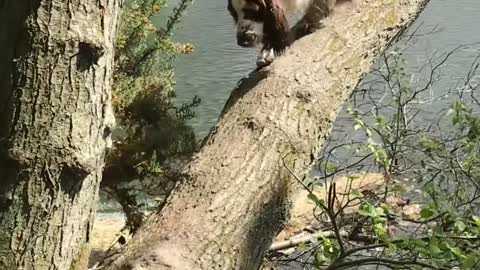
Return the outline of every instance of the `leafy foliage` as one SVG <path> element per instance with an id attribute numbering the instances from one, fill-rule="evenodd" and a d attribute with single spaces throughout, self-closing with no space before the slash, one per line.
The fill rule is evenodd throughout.
<path id="1" fill-rule="evenodd" d="M 353 108 L 349 109 L 357 134 L 350 134 L 345 144 L 336 145 L 325 151 L 319 166 L 321 176 L 315 181 L 309 180 L 309 184 L 330 186 L 327 203 L 310 194 L 309 198 L 321 209 L 316 215 L 326 229 L 333 232 L 331 238 L 323 238 L 304 254 L 313 253 L 313 263 L 316 269 L 356 269 L 360 266 L 375 265 L 374 269 L 480 269 L 480 103 L 477 98 L 479 85 L 477 71 L 480 57 L 475 60 L 463 86 L 455 90 L 458 98 L 454 101 L 447 113 L 439 114 L 427 121 L 419 117 L 425 114 L 424 107 L 440 102 L 444 96 L 453 92 L 444 93 L 437 97 L 432 96 L 435 79 L 438 71 L 452 53 L 448 54 L 437 63 L 432 63 L 431 73 L 426 81 L 416 81 L 409 71 L 401 52 L 395 51 L 385 55 L 383 66 L 376 71 L 376 76 L 368 84 L 376 83 L 386 91 L 379 97 L 373 97 L 371 93 L 363 93 L 369 97 L 366 106 L 359 105 L 355 99 Z M 383 174 L 385 189 L 344 192 L 336 192 L 334 176 L 342 174 L 348 176 L 364 169 Z M 415 213 L 405 214 L 402 207 L 416 205 L 420 209 Z M 352 156 L 352 163 L 346 164 L 345 159 L 338 159 L 335 153 L 341 150 L 344 156 Z M 347 187 L 356 179 L 351 176 Z M 347 209 L 357 209 L 351 213 Z"/>
<path id="2" fill-rule="evenodd" d="M 113 93 L 113 104 L 118 127 L 113 132 L 114 146 L 108 155 L 102 189 L 120 202 L 129 219 L 135 220 L 133 227 L 137 227 L 143 218 L 138 212 L 138 195 L 143 196 L 148 193 L 154 196 L 164 196 L 175 180 L 166 175 L 173 169 L 170 165 L 175 161 L 187 158 L 197 149 L 197 142 L 192 128 L 185 122 L 195 116 L 192 109 L 201 102 L 197 96 L 189 103 L 178 106 L 174 103 L 175 93 L 174 67 L 173 62 L 178 55 L 192 53 L 193 45 L 176 43 L 171 38 L 171 34 L 191 0 L 181 0 L 167 20 L 165 28 L 156 27 L 152 22 L 152 18 L 157 15 L 166 4 L 164 0 L 135 0 L 125 5 L 116 47 Z"/>

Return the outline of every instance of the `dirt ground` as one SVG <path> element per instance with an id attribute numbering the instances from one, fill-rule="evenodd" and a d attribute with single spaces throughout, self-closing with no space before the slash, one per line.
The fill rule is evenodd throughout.
<path id="1" fill-rule="evenodd" d="M 90 266 L 97 262 L 102 260 L 105 255 L 106 251 L 111 247 L 118 249 L 120 247 L 116 240 L 119 233 L 125 224 L 125 220 L 123 214 L 119 213 L 97 213 L 93 231 L 93 235 L 91 245 Z"/>

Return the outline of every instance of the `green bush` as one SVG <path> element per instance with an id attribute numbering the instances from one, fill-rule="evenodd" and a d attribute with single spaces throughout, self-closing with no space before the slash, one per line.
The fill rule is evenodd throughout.
<path id="1" fill-rule="evenodd" d="M 199 104 L 200 99 L 196 97 L 189 103 L 178 106 L 174 104 L 175 92 L 174 68 L 173 63 L 176 57 L 182 54 L 189 54 L 194 50 L 191 44 L 180 44 L 172 41 L 171 34 L 191 0 L 181 0 L 169 16 L 164 28 L 155 26 L 151 20 L 166 5 L 164 0 L 139 0 L 128 2 L 125 6 L 116 45 L 113 93 L 112 99 L 117 125 L 113 133 L 113 147 L 108 155 L 101 189 L 118 201 L 127 215 L 127 224 L 132 230 L 140 225 L 144 215 L 140 209 L 139 196 L 143 198 L 148 195 L 163 198 L 175 182 L 172 164 L 189 157 L 198 148 L 193 129 L 185 123 L 195 115 L 191 109 Z"/>

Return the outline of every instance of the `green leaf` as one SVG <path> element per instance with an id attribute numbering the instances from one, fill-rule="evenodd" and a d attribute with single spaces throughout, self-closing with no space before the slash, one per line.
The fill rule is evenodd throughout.
<path id="1" fill-rule="evenodd" d="M 384 235 L 386 232 L 386 228 L 382 225 L 384 224 L 377 223 L 379 224 L 375 224 L 374 228 L 375 232 L 379 235 Z"/>
<path id="2" fill-rule="evenodd" d="M 464 222 L 460 221 L 456 221 L 455 224 L 455 226 L 459 232 L 463 232 L 466 228 L 467 227 Z"/>
<path id="3" fill-rule="evenodd" d="M 447 244 L 447 246 L 453 254 L 460 258 L 465 259 L 466 257 L 459 248 L 455 247 L 453 247 Z"/>
<path id="4" fill-rule="evenodd" d="M 350 175 L 349 174 L 348 179 L 353 182 L 354 181 L 361 178 L 360 176 L 356 175 Z"/>
<path id="5" fill-rule="evenodd" d="M 321 201 L 315 194 L 311 193 L 306 196 L 311 200 L 317 205 L 319 206 L 323 206 L 324 208 L 325 204 L 325 203 L 323 199 Z"/>
<path id="6" fill-rule="evenodd" d="M 358 215 L 359 214 L 363 216 L 369 217 L 371 216 L 369 211 L 364 210 L 362 209 L 358 209 L 357 213 L 358 211 Z"/>
<path id="7" fill-rule="evenodd" d="M 389 242 L 387 246 L 390 252 L 396 252 L 397 250 L 397 246 L 394 244 L 390 242 Z"/>
<path id="8" fill-rule="evenodd" d="M 329 259 L 324 255 L 319 252 L 316 252 L 314 255 L 314 261 L 315 265 L 319 267 L 325 265 L 328 261 L 329 263 Z"/>
<path id="9" fill-rule="evenodd" d="M 367 128 L 365 130 L 366 134 L 368 137 L 372 137 L 372 133 L 371 129 Z"/>
<path id="10" fill-rule="evenodd" d="M 389 211 L 387 210 L 389 209 L 383 208 L 388 206 L 385 204 L 380 205 L 383 207 L 377 207 L 376 206 L 375 210 L 377 214 L 377 215 L 382 216 L 384 216 L 386 211 L 387 212 Z"/>
<path id="11" fill-rule="evenodd" d="M 358 126 L 363 127 L 365 125 L 363 121 L 359 118 L 356 118 L 354 119 L 355 125 L 360 125 Z"/>
<path id="12" fill-rule="evenodd" d="M 473 269 L 473 268 L 477 263 L 478 258 L 472 255 L 467 255 L 463 260 L 463 268 L 466 269 Z"/>
<path id="13" fill-rule="evenodd" d="M 350 193 L 350 198 L 352 199 L 363 198 L 363 194 L 359 191 L 357 190 L 355 190 Z"/>
<path id="14" fill-rule="evenodd" d="M 429 252 L 434 256 L 440 255 L 442 252 L 443 251 L 439 248 L 438 243 L 437 241 L 433 240 L 434 241 L 430 242 L 429 248 Z"/>
<path id="15" fill-rule="evenodd" d="M 422 219 L 427 219 L 433 216 L 435 213 L 432 209 L 428 208 L 425 208 L 420 211 L 420 215 Z"/>
<path id="16" fill-rule="evenodd" d="M 331 174 L 335 172 L 336 168 L 335 167 L 332 163 L 329 162 L 328 164 L 327 162 L 326 169 L 327 174 Z"/>
<path id="17" fill-rule="evenodd" d="M 377 213 L 374 207 L 370 204 L 366 202 L 362 204 L 357 211 L 360 215 L 370 217 L 376 217 L 377 215 Z"/>
<path id="18" fill-rule="evenodd" d="M 472 216 L 472 218 L 474 222 L 477 227 L 480 227 L 480 217 L 476 216 Z"/>

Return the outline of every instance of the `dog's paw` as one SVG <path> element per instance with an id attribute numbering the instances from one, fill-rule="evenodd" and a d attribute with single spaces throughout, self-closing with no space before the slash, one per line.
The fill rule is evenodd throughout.
<path id="1" fill-rule="evenodd" d="M 260 69 L 271 64 L 273 61 L 275 57 L 275 54 L 273 49 L 269 49 L 267 50 L 261 50 L 261 51 L 257 57 L 257 59 L 256 64 L 258 69 Z"/>
<path id="2" fill-rule="evenodd" d="M 257 69 L 260 69 L 269 65 L 272 63 L 273 59 L 269 59 L 263 58 L 259 56 L 257 59 L 256 63 Z"/>

